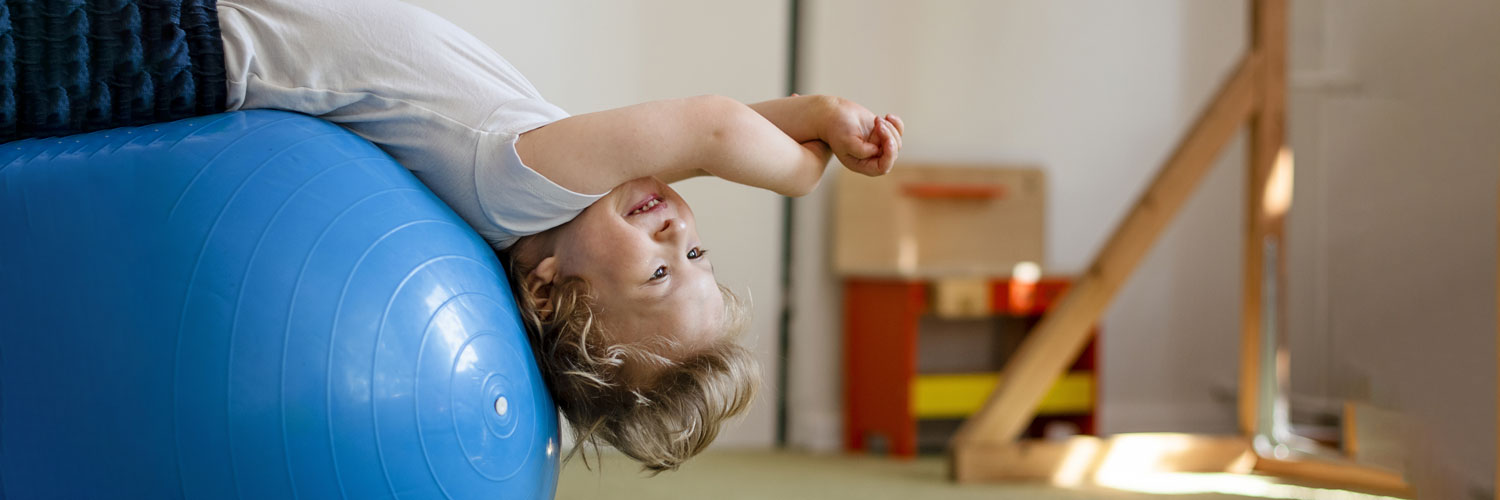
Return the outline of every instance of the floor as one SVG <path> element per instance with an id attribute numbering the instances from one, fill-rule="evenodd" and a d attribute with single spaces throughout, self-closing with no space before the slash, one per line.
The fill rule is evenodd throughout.
<path id="1" fill-rule="evenodd" d="M 678 471 L 647 478 L 630 460 L 618 454 L 604 453 L 602 465 L 590 457 L 591 471 L 577 457 L 563 469 L 557 500 L 619 499 L 723 499 L 789 500 L 802 499 L 902 499 L 1013 499 L 1042 500 L 1085 499 L 1124 500 L 1169 498 L 1177 500 L 1206 500 L 1274 498 L 1297 499 L 1361 499 L 1376 498 L 1347 492 L 1262 484 L 1250 496 L 1212 492 L 1232 490 L 1211 486 L 1183 494 L 1164 495 L 1093 487 L 1066 489 L 1044 484 L 1008 484 L 956 485 L 946 480 L 942 458 L 935 456 L 903 461 L 872 457 L 803 454 L 791 452 L 747 451 L 739 452 L 709 452 L 689 462 Z M 1231 483 L 1247 477 L 1226 478 Z M 1177 487 L 1189 481 L 1172 481 Z"/>

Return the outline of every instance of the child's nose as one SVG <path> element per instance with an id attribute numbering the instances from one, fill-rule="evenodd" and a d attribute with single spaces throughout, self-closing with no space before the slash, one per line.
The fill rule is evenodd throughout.
<path id="1" fill-rule="evenodd" d="M 686 221 L 676 218 L 672 218 L 665 221 L 662 226 L 655 234 L 655 238 L 662 241 L 671 240 L 685 233 L 686 227 Z"/>

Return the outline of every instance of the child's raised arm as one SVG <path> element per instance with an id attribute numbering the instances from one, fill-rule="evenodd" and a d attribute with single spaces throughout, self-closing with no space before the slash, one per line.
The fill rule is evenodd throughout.
<path id="1" fill-rule="evenodd" d="M 900 118 L 892 114 L 878 116 L 853 101 L 833 96 L 794 96 L 751 104 L 750 107 L 775 124 L 786 134 L 805 145 L 810 141 L 818 141 L 829 147 L 845 166 L 856 172 L 872 176 L 882 175 L 889 172 L 900 149 L 904 125 Z"/>
<path id="2" fill-rule="evenodd" d="M 899 147 L 899 127 L 874 115 L 869 125 L 851 127 L 843 123 L 854 119 L 841 115 L 836 98 L 792 98 L 756 104 L 754 108 L 725 97 L 704 96 L 652 102 L 570 117 L 526 133 L 517 142 L 517 151 L 525 164 L 567 189 L 587 193 L 602 193 L 630 179 L 653 176 L 671 180 L 690 176 L 700 171 L 733 181 L 797 197 L 816 187 L 828 159 L 828 149 L 814 141 L 833 138 L 829 145 L 845 164 L 863 162 L 863 172 L 874 176 L 887 171 Z M 859 141 L 841 140 L 830 134 L 857 134 L 859 128 L 866 129 Z M 853 149 L 856 142 L 875 143 L 874 148 Z"/>

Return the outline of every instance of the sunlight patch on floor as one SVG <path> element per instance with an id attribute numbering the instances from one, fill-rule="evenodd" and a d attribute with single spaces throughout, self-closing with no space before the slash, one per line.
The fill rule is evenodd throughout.
<path id="1" fill-rule="evenodd" d="M 1187 494 L 1214 493 L 1283 500 L 1400 500 L 1393 497 L 1373 495 L 1343 490 L 1326 489 L 1280 483 L 1271 477 L 1236 474 L 1214 473 L 1159 473 L 1151 475 L 1100 477 L 1097 485 L 1115 489 L 1145 493 L 1178 495 Z"/>

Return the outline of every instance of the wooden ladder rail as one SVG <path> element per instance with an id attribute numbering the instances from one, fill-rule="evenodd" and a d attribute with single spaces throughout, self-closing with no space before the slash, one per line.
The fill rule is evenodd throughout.
<path id="1" fill-rule="evenodd" d="M 967 450 L 1014 443 L 1034 415 L 1037 404 L 1087 342 L 1091 330 L 1118 291 L 1242 125 L 1251 122 L 1251 161 L 1248 203 L 1255 208 L 1246 214 L 1247 250 L 1245 269 L 1247 298 L 1243 304 L 1242 345 L 1258 346 L 1260 323 L 1260 242 L 1266 233 L 1280 234 L 1280 220 L 1260 216 L 1266 182 L 1284 137 L 1286 0 L 1252 0 L 1252 37 L 1250 49 L 1203 112 L 1084 273 L 1022 343 L 1002 371 L 1005 383 L 996 388 L 980 411 L 965 421 L 950 443 L 951 476 L 958 481 L 985 476 L 976 456 L 963 453 Z M 1242 385 L 1258 377 L 1254 348 L 1242 357 L 1240 412 L 1241 431 L 1252 432 L 1256 413 L 1254 385 Z"/>
<path id="2" fill-rule="evenodd" d="M 1205 471 L 1238 468 L 1240 449 L 1248 453 L 1251 438 L 1273 432 L 1274 422 L 1263 417 L 1261 392 L 1284 389 L 1288 369 L 1285 347 L 1285 216 L 1290 203 L 1291 162 L 1289 152 L 1282 163 L 1286 128 L 1287 0 L 1251 0 L 1250 49 L 1084 273 L 1019 346 L 1003 370 L 1004 383 L 997 387 L 980 411 L 966 421 L 950 442 L 950 476 L 958 482 L 1033 476 L 1056 464 L 1058 450 L 1108 448 L 1114 441 L 1075 439 L 1066 443 L 1017 442 L 1047 389 L 1058 379 L 1087 342 L 1091 330 L 1113 298 L 1241 126 L 1249 125 L 1249 160 L 1247 168 L 1239 394 L 1237 418 L 1241 436 L 1166 436 L 1192 449 L 1172 459 L 1170 466 L 1180 471 Z M 1349 462 L 1310 457 L 1268 458 L 1249 453 L 1255 471 L 1407 495 L 1410 487 L 1398 473 Z M 1262 334 L 1278 335 L 1275 353 L 1263 353 Z M 1262 374 L 1262 356 L 1270 356 L 1275 374 Z M 1275 387 L 1260 387 L 1263 380 L 1273 380 Z"/>
<path id="3" fill-rule="evenodd" d="M 1034 415 L 1036 404 L 1088 341 L 1090 330 L 1115 294 L 1211 166 L 1222 149 L 1254 111 L 1255 82 L 1261 67 L 1259 57 L 1253 53 L 1244 57 L 1235 72 L 1221 88 L 1213 102 L 1179 146 L 1085 272 L 1025 339 L 1003 369 L 1004 384 L 999 385 L 981 410 L 966 421 L 952 441 L 955 448 L 970 443 L 994 442 L 1009 443 L 1017 438 Z"/>

